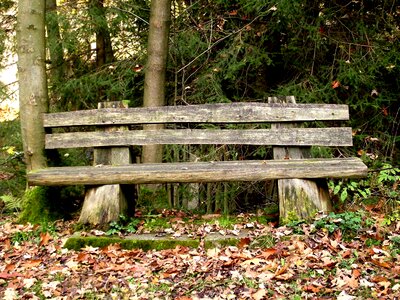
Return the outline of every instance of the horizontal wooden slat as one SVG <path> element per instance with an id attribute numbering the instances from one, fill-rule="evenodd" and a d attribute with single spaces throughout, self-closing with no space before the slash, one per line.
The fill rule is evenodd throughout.
<path id="1" fill-rule="evenodd" d="M 363 177 L 367 175 L 367 168 L 359 158 L 350 158 L 346 159 L 323 159 L 289 160 L 247 161 L 208 162 L 186 163 L 151 164 L 137 164 L 120 166 L 74 167 L 51 168 L 30 172 L 27 176 L 30 185 L 71 185 L 80 184 L 84 185 L 111 184 L 133 184 L 179 182 L 211 182 L 234 181 L 256 181 L 274 179 L 305 178 L 328 178 Z"/>
<path id="2" fill-rule="evenodd" d="M 352 146 L 352 133 L 351 128 L 345 127 L 337 127 L 335 128 L 290 128 L 268 129 L 244 130 L 213 130 L 191 129 L 174 130 L 170 129 L 162 130 L 139 130 L 107 132 L 75 132 L 51 134 L 46 135 L 46 149 L 65 148 L 90 147 L 117 146 L 142 145 L 159 144 L 235 144 L 258 145 L 291 146 L 309 146 L 313 145 L 326 146 Z"/>
<path id="3" fill-rule="evenodd" d="M 264 122 L 284 122 L 326 120 L 348 120 L 349 116 L 348 105 L 322 104 L 279 104 L 257 103 L 225 103 L 221 104 L 190 105 L 186 106 L 169 106 L 145 108 L 112 108 L 44 114 L 44 127 L 50 127 L 100 125 L 152 124 L 159 123 L 241 123 Z"/>

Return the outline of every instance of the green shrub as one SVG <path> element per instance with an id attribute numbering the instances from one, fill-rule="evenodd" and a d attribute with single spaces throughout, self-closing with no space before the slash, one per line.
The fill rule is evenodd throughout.
<path id="1" fill-rule="evenodd" d="M 342 233 L 344 238 L 349 239 L 355 237 L 360 232 L 363 227 L 370 227 L 373 223 L 370 219 L 366 218 L 365 213 L 359 212 L 345 212 L 338 214 L 334 213 L 330 213 L 329 215 L 314 221 L 314 225 L 316 229 L 323 229 L 327 230 L 330 234 L 334 233 L 336 230 L 340 229 Z"/>
<path id="2" fill-rule="evenodd" d="M 366 204 L 381 201 L 384 199 L 384 209 L 389 213 L 393 212 L 400 204 L 400 190 L 398 186 L 400 182 L 400 169 L 384 162 L 377 171 L 371 172 L 369 173 L 367 178 L 359 180 L 349 179 L 345 179 L 337 181 L 330 181 L 329 186 L 333 194 L 337 196 L 342 203 L 349 202 L 360 202 Z"/>

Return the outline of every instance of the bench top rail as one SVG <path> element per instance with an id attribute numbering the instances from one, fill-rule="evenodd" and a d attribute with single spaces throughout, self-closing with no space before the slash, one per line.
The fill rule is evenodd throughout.
<path id="1" fill-rule="evenodd" d="M 247 129 L 241 130 L 219 129 L 188 129 L 140 130 L 101 132 L 96 131 L 88 132 L 74 132 L 50 134 L 46 135 L 46 149 L 67 148 L 119 146 L 163 144 L 232 144 L 255 145 L 292 146 L 352 146 L 352 130 L 348 127 L 335 127 L 331 128 L 289 128 L 267 129 Z"/>
<path id="2" fill-rule="evenodd" d="M 227 103 L 211 104 L 176 106 L 168 106 L 144 108 L 110 108 L 65 112 L 44 114 L 44 127 L 86 126 L 93 125 L 117 125 L 140 124 L 179 123 L 251 123 L 274 122 L 320 121 L 343 120 L 349 120 L 349 110 L 347 105 L 335 104 L 293 104 L 247 102 L 243 103 Z"/>

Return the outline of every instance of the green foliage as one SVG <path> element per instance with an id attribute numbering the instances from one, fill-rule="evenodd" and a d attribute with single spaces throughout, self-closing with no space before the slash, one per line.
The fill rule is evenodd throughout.
<path id="1" fill-rule="evenodd" d="M 351 181 L 340 181 L 336 184 L 334 184 L 331 180 L 330 184 L 333 194 L 339 196 L 339 198 L 341 202 L 345 202 L 350 197 L 355 197 L 358 199 L 368 199 L 371 195 L 371 191 L 369 187 L 368 186 L 370 185 L 361 184 L 358 182 L 350 180 Z"/>
<path id="2" fill-rule="evenodd" d="M 143 207 L 143 209 L 147 209 L 150 210 L 149 213 L 156 210 L 165 208 L 169 208 L 167 191 L 163 188 L 151 189 L 141 185 L 138 200 L 136 204 L 138 206 Z"/>
<path id="3" fill-rule="evenodd" d="M 334 195 L 338 196 L 341 202 L 351 201 L 352 202 L 362 202 L 366 204 L 369 202 L 373 201 L 377 202 L 384 199 L 385 209 L 390 212 L 399 206 L 400 190 L 397 188 L 400 181 L 400 169 L 384 162 L 376 172 L 370 172 L 367 178 L 358 181 L 352 180 L 341 180 L 337 182 L 333 181 L 329 181 L 329 186 Z"/>
<path id="4" fill-rule="evenodd" d="M 127 216 L 121 215 L 119 221 L 110 222 L 108 232 L 107 230 L 106 235 L 114 235 L 120 233 L 135 233 L 140 222 L 141 222 L 140 219 L 130 218 L 125 217 Z"/>
<path id="5" fill-rule="evenodd" d="M 16 198 L 21 198 L 24 192 L 26 186 L 25 173 L 25 165 L 23 161 L 23 153 L 20 126 L 19 120 L 15 120 L 11 121 L 0 122 L 0 196 L 7 195 Z M 6 178 L 1 179 L 2 174 Z"/>
<path id="6" fill-rule="evenodd" d="M 13 196 L 14 195 L 2 195 L 1 197 L 0 195 L 0 200 L 4 202 L 4 210 L 7 212 L 20 212 L 22 208 L 23 204 L 22 198 L 18 198 Z"/>
<path id="7" fill-rule="evenodd" d="M 316 229 L 323 229 L 327 230 L 330 234 L 334 233 L 336 230 L 340 229 L 344 237 L 348 239 L 355 237 L 360 231 L 364 227 L 370 227 L 374 222 L 367 218 L 364 212 L 345 212 L 337 214 L 335 213 L 330 213 L 330 214 L 317 220 L 313 223 Z"/>
<path id="8" fill-rule="evenodd" d="M 32 242 L 36 244 L 39 244 L 41 240 L 41 234 L 48 233 L 53 236 L 57 235 L 56 234 L 56 228 L 54 224 L 46 222 L 42 222 L 37 226 L 33 226 L 32 229 L 20 231 L 16 231 L 12 236 L 11 240 L 13 243 Z"/>
<path id="9" fill-rule="evenodd" d="M 395 224 L 398 222 L 400 222 L 400 209 L 398 208 L 396 209 L 390 213 L 385 215 L 384 219 L 382 223 L 382 225 L 387 226 L 394 224 Z M 400 207 L 400 203 L 399 206 L 397 207 Z"/>
<path id="10" fill-rule="evenodd" d="M 351 1 L 345 5 L 334 1 L 304 1 L 284 0 L 274 1 L 242 0 L 193 1 L 173 1 L 169 59 L 166 80 L 166 102 L 170 105 L 239 101 L 264 101 L 269 95 L 295 95 L 298 102 L 319 103 L 344 103 L 350 105 L 351 126 L 355 129 L 354 148 L 337 150 L 313 149 L 315 156 L 354 155 L 357 151 L 365 154 L 372 165 L 377 157 L 397 165 L 400 139 L 398 135 L 400 86 L 398 80 L 400 73 L 399 15 L 392 1 Z M 58 7 L 51 21 L 59 26 L 60 36 L 56 43 L 48 41 L 49 52 L 53 53 L 61 48 L 62 60 L 50 64 L 50 111 L 59 111 L 94 108 L 98 101 L 131 99 L 131 106 L 140 106 L 142 102 L 150 1 L 117 0 L 105 3 L 104 8 L 93 6 L 91 1 L 76 1 Z M 337 182 L 330 186 L 335 194 L 344 202 L 355 198 L 364 201 L 374 198 L 387 197 L 393 208 L 397 203 L 398 191 L 390 188 L 390 177 L 379 180 L 371 175 L 367 180 Z M 232 184 L 223 188 L 213 188 L 212 199 L 221 199 L 227 194 L 240 209 L 241 203 L 260 202 L 260 185 Z M 96 49 L 92 46 L 98 36 L 111 38 L 113 60 L 98 66 Z M 0 187 L 4 194 L 20 197 L 23 191 L 23 168 L 19 167 L 11 181 L 0 181 Z M 271 152 L 263 148 L 244 150 L 240 147 L 232 146 L 222 150 L 229 154 L 226 158 L 267 158 Z M 142 193 L 141 203 L 145 206 L 157 203 L 166 206 L 167 196 Z M 13 19 L 5 20 L 7 14 L 1 14 L 0 49 L 6 33 L 12 33 Z M 207 158 L 211 147 L 205 147 L 196 152 L 197 157 Z M 16 1 L 1 1 L 0 10 L 5 11 Z M 67 164 L 80 164 L 84 160 L 66 158 L 61 155 Z M 221 205 L 216 200 L 204 210 L 220 209 Z M 166 154 L 172 161 L 178 159 L 166 150 Z M 55 76 L 53 70 L 60 71 L 61 75 Z M 20 156 L 11 163 L 21 162 Z M 3 159 L 0 154 L 0 173 Z"/>

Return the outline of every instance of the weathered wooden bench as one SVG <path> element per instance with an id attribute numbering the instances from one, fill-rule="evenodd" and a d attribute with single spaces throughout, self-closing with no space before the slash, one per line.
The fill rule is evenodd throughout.
<path id="1" fill-rule="evenodd" d="M 319 104 L 273 103 L 282 101 L 277 98 L 270 98 L 269 103 L 232 103 L 142 108 L 129 108 L 113 107 L 116 103 L 109 103 L 110 108 L 44 114 L 44 126 L 47 131 L 56 128 L 67 127 L 69 132 L 50 133 L 46 135 L 45 149 L 89 147 L 96 149 L 93 166 L 59 167 L 51 167 L 33 171 L 27 174 L 28 183 L 33 186 L 84 185 L 103 185 L 128 187 L 133 184 L 168 183 L 190 183 L 236 181 L 262 181 L 272 179 L 292 180 L 303 179 L 361 177 L 366 176 L 367 168 L 359 158 L 311 158 L 306 150 L 313 146 L 330 146 L 339 147 L 352 145 L 352 129 L 348 127 L 309 127 L 316 122 L 349 120 L 348 105 Z M 129 146 L 149 144 L 214 144 L 265 145 L 274 146 L 274 159 L 196 162 L 183 162 L 148 164 L 132 163 L 129 154 Z M 248 124 L 248 129 L 200 129 L 199 124 L 225 125 L 230 124 Z M 143 130 L 143 124 L 167 124 L 164 130 Z M 128 206 L 119 202 L 116 209 L 116 217 Z M 107 191 L 102 201 L 106 202 L 113 192 Z M 291 191 L 284 184 L 282 189 L 292 197 Z M 299 122 L 307 122 L 307 127 L 298 127 Z M 316 208 L 329 210 L 329 205 Z M 316 193 L 321 195 L 321 190 L 316 186 Z M 271 127 L 266 127 L 264 123 L 271 123 Z M 94 207 L 89 205 L 85 210 L 89 210 Z M 168 124 L 173 124 L 173 128 L 168 128 Z M 93 131 L 87 131 L 88 127 L 92 127 Z M 261 129 L 257 124 L 264 124 Z M 294 98 L 288 98 L 292 103 Z M 75 131 L 70 131 L 73 126 Z"/>

